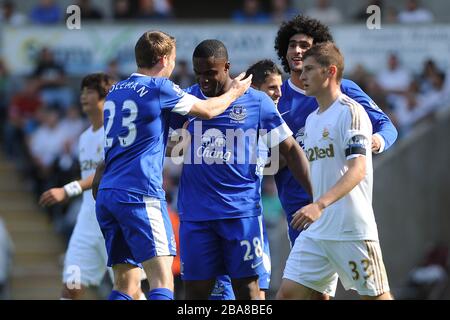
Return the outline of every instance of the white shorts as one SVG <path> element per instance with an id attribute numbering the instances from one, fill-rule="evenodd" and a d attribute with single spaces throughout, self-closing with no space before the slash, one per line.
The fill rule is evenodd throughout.
<path id="1" fill-rule="evenodd" d="M 112 269 L 107 267 L 107 256 L 104 238 L 100 231 L 99 227 L 95 228 L 90 227 L 87 231 L 85 222 L 88 222 L 85 214 L 93 214 L 95 218 L 95 212 L 80 212 L 78 219 L 69 242 L 68 248 L 65 257 L 63 275 L 63 283 L 78 289 L 80 284 L 84 286 L 98 286 L 101 282 L 107 269 L 112 280 L 113 279 Z"/>
<path id="2" fill-rule="evenodd" d="M 288 258 L 284 272 L 283 278 L 291 280 L 321 293 L 327 294 L 331 296 L 335 295 L 338 277 L 340 278 L 343 285 L 346 290 L 352 289 L 357 291 L 359 295 L 370 296 L 377 296 L 390 291 L 386 271 L 383 263 L 381 251 L 378 241 L 357 240 L 353 241 L 338 241 L 311 239 L 301 233 L 297 238 Z"/>

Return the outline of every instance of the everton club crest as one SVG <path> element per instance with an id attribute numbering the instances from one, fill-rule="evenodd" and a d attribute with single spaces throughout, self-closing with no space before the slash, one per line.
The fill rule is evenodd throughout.
<path id="1" fill-rule="evenodd" d="M 244 119 L 245 119 L 247 115 L 246 110 L 243 105 L 235 105 L 231 107 L 233 108 L 232 109 L 229 115 L 232 120 L 242 123 Z M 232 122 L 234 121 L 230 121 Z"/>

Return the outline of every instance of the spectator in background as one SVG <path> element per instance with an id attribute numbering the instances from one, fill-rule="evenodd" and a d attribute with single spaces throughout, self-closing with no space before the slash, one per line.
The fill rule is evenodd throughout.
<path id="1" fill-rule="evenodd" d="M 15 6 L 13 2 L 7 0 L 2 3 L 2 8 L 0 14 L 0 25 L 7 25 L 15 27 L 21 26 L 25 24 L 27 19 L 25 15 L 21 13 L 15 11 Z"/>
<path id="2" fill-rule="evenodd" d="M 433 14 L 427 9 L 419 7 L 419 0 L 406 0 L 405 5 L 405 9 L 399 13 L 398 18 L 399 23 L 429 23 L 433 22 L 434 18 Z"/>
<path id="3" fill-rule="evenodd" d="M 391 53 L 388 58 L 387 69 L 380 72 L 377 76 L 377 81 L 381 88 L 390 96 L 389 99 L 393 98 L 395 95 L 404 94 L 408 88 L 412 79 L 410 72 L 408 70 L 401 66 L 398 57 L 395 53 Z"/>
<path id="4" fill-rule="evenodd" d="M 8 108 L 8 121 L 5 125 L 4 134 L 4 144 L 5 150 L 8 156 L 13 157 L 18 160 L 20 165 L 28 156 L 25 139 L 38 125 L 38 112 L 44 104 L 40 96 L 38 80 L 32 76 L 26 78 L 22 89 L 12 96 L 10 104 Z"/>
<path id="5" fill-rule="evenodd" d="M 172 79 L 173 77 L 173 82 L 177 83 L 182 88 L 187 88 L 194 84 L 195 82 L 195 76 L 191 73 L 190 69 L 186 60 L 181 60 L 177 62 L 176 72 L 173 74 Z"/>
<path id="6" fill-rule="evenodd" d="M 441 73 L 435 62 L 431 59 L 427 59 L 424 63 L 422 72 L 419 76 L 420 80 L 420 88 L 421 92 L 427 92 L 431 90 L 432 90 L 433 84 L 432 86 L 432 81 L 435 75 Z"/>
<path id="7" fill-rule="evenodd" d="M 290 0 L 271 0 L 271 17 L 272 21 L 278 24 L 284 21 L 290 20 L 296 16 L 299 12 L 293 8 L 292 8 Z"/>
<path id="8" fill-rule="evenodd" d="M 98 9 L 93 6 L 90 0 L 78 0 L 78 1 L 77 5 L 80 7 L 81 11 L 81 17 L 82 21 L 85 20 L 99 20 L 103 19 L 103 13 Z"/>
<path id="9" fill-rule="evenodd" d="M 114 19 L 120 20 L 124 20 L 131 19 L 135 17 L 133 13 L 133 8 L 132 8 L 129 0 L 115 0 L 114 5 L 114 14 L 113 12 Z"/>
<path id="10" fill-rule="evenodd" d="M 432 119 L 435 111 L 445 106 L 448 93 L 445 88 L 445 74 L 441 72 L 437 72 L 430 75 L 431 88 L 426 92 L 420 93 L 420 84 L 417 80 L 412 81 L 407 92 L 401 97 L 396 98 L 394 101 L 394 110 L 399 130 L 403 135 L 407 134 L 413 127 L 415 125 L 424 120 Z"/>
<path id="11" fill-rule="evenodd" d="M 432 75 L 430 80 L 431 84 L 431 89 L 424 93 L 426 101 L 425 108 L 430 112 L 434 112 L 439 108 L 444 107 L 444 103 L 448 105 L 446 98 L 447 94 L 445 84 L 446 75 L 442 72 L 437 72 Z"/>
<path id="12" fill-rule="evenodd" d="M 9 279 L 11 271 L 13 250 L 13 244 L 8 232 L 1 217 L 0 218 L 0 300 L 5 300 L 10 299 L 9 294 Z"/>
<path id="13" fill-rule="evenodd" d="M 260 0 L 244 0 L 242 8 L 233 12 L 232 17 L 233 22 L 244 23 L 265 23 L 270 21 L 270 17 L 267 13 L 262 10 Z"/>
<path id="14" fill-rule="evenodd" d="M 62 16 L 62 11 L 59 5 L 55 4 L 53 0 L 39 0 L 38 4 L 32 8 L 30 15 L 30 19 L 32 23 L 37 24 L 42 24 L 46 25 L 55 24 L 61 20 Z"/>
<path id="15" fill-rule="evenodd" d="M 60 112 L 54 108 L 48 107 L 39 111 L 40 126 L 34 131 L 28 139 L 28 147 L 31 158 L 30 176 L 34 178 L 34 189 L 38 195 L 44 191 L 55 185 L 55 181 L 58 177 L 55 173 L 55 164 L 57 165 L 61 156 L 65 153 L 65 149 L 73 139 L 73 135 L 79 135 L 80 132 L 71 131 L 74 126 L 67 126 L 60 118 Z"/>
<path id="16" fill-rule="evenodd" d="M 42 93 L 42 97 L 45 103 L 50 106 L 54 106 L 61 109 L 66 109 L 72 104 L 73 96 L 71 89 L 66 84 L 66 79 L 64 67 L 56 62 L 52 51 L 49 48 L 45 47 L 40 51 L 36 66 L 33 72 L 33 75 L 38 78 L 39 83 L 39 87 Z"/>
<path id="17" fill-rule="evenodd" d="M 327 25 L 341 23 L 343 20 L 342 14 L 337 8 L 332 6 L 330 3 L 331 0 L 316 0 L 315 6 L 306 11 L 306 15 L 310 17 L 318 20 Z"/>
<path id="18" fill-rule="evenodd" d="M 158 10 L 156 6 L 156 1 L 154 0 L 139 0 L 139 2 L 137 18 L 144 19 L 156 19 L 160 20 L 169 18 L 170 17 L 170 13 L 168 10 L 167 12 L 159 11 Z"/>
<path id="19" fill-rule="evenodd" d="M 395 123 L 400 135 L 403 137 L 409 133 L 415 123 L 419 122 L 419 119 L 423 117 L 425 113 L 423 108 L 425 100 L 424 101 L 424 96 L 420 94 L 419 89 L 419 83 L 416 81 L 411 81 L 408 89 L 403 95 L 398 97 L 394 100 L 393 107 L 393 120 Z"/>

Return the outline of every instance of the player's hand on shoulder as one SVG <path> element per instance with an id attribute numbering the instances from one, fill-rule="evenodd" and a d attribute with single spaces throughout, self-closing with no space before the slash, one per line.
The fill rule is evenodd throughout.
<path id="1" fill-rule="evenodd" d="M 315 202 L 301 208 L 297 212 L 293 214 L 293 218 L 290 224 L 294 229 L 299 230 L 307 229 L 311 223 L 319 219 L 322 213 L 321 207 Z"/>
<path id="2" fill-rule="evenodd" d="M 252 76 L 253 75 L 251 75 L 244 79 L 245 75 L 245 72 L 240 73 L 236 78 L 234 78 L 231 84 L 230 91 L 232 91 L 236 94 L 236 98 L 241 96 L 248 90 L 251 84 Z"/>
<path id="3" fill-rule="evenodd" d="M 45 207 L 51 206 L 65 201 L 69 198 L 68 197 L 64 189 L 65 188 L 53 188 L 44 192 L 41 196 L 39 200 L 39 205 Z"/>

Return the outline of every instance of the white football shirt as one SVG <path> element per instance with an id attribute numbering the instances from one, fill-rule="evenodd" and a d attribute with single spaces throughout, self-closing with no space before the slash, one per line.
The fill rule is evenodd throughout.
<path id="1" fill-rule="evenodd" d="M 308 229 L 302 232 L 312 238 L 327 240 L 378 240 L 378 234 L 372 206 L 372 194 L 373 172 L 371 149 L 372 126 L 367 114 L 361 105 L 343 93 L 329 108 L 322 113 L 318 113 L 319 109 L 311 113 L 306 120 L 305 131 L 305 151 L 310 163 L 311 175 L 314 201 L 331 189 L 345 173 L 348 169 L 346 161 L 359 156 L 364 156 L 366 160 L 366 176 L 351 192 L 325 209 L 319 219 L 310 225 Z"/>
<path id="2" fill-rule="evenodd" d="M 98 165 L 104 158 L 104 139 L 105 139 L 103 126 L 94 132 L 92 126 L 91 126 L 82 133 L 79 139 L 79 160 L 82 180 L 95 173 L 95 171 Z M 77 222 L 83 224 L 83 230 L 93 233 L 101 235 L 95 212 L 95 201 L 92 195 L 92 190 L 88 189 L 83 192 L 83 199 Z"/>

